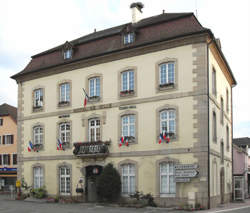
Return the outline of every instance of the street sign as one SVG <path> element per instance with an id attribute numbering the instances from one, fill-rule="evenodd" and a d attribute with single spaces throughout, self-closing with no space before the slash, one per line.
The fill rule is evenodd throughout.
<path id="1" fill-rule="evenodd" d="M 176 170 L 175 173 L 175 177 L 191 177 L 189 178 L 193 177 L 196 177 L 198 175 L 198 171 L 191 169 L 193 170 Z"/>
<path id="2" fill-rule="evenodd" d="M 175 178 L 175 182 L 177 183 L 181 183 L 190 182 L 190 178 Z"/>
<path id="3" fill-rule="evenodd" d="M 194 169 L 196 169 L 198 168 L 198 164 L 177 164 L 176 166 L 175 164 L 175 169 L 178 170 Z"/>

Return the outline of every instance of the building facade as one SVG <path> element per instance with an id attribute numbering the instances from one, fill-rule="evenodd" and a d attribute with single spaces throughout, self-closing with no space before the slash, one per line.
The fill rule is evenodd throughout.
<path id="1" fill-rule="evenodd" d="M 14 189 L 17 176 L 17 108 L 9 105 L 7 104 L 4 104 L 0 105 L 0 192 L 3 191 L 9 191 L 11 190 L 10 186 Z"/>
<path id="2" fill-rule="evenodd" d="M 18 82 L 18 135 L 19 147 L 18 178 L 24 178 L 27 183 L 36 187 L 45 186 L 50 195 L 75 196 L 78 183 L 82 181 L 85 192 L 85 200 L 92 201 L 96 200 L 95 181 L 105 164 L 112 163 L 120 171 L 122 183 L 122 195 L 127 196 L 138 190 L 144 193 L 152 193 L 157 203 L 162 206 L 175 205 L 186 203 L 199 203 L 207 207 L 215 206 L 220 202 L 229 202 L 232 192 L 232 88 L 236 82 L 219 46 L 210 30 L 203 28 L 192 13 L 165 13 L 145 19 L 140 19 L 142 4 L 131 4 L 133 22 L 85 36 L 34 56 L 31 61 L 23 71 L 11 77 Z M 36 147 L 30 152 L 28 151 L 29 141 Z"/>

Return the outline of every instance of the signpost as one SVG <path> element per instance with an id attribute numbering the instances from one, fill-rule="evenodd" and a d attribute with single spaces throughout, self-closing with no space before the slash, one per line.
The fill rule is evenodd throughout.
<path id="1" fill-rule="evenodd" d="M 198 175 L 198 171 L 194 170 L 176 170 L 175 175 L 175 177 L 190 177 L 188 178 L 196 177 Z"/>
<path id="2" fill-rule="evenodd" d="M 176 165 L 175 166 L 175 182 L 178 183 L 183 183 L 190 182 L 191 180 L 191 178 L 197 177 L 199 173 L 197 170 L 198 168 L 198 164 L 178 164 Z"/>

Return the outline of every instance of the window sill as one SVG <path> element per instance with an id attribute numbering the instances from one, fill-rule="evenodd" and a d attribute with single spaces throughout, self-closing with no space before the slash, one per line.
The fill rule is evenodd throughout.
<path id="1" fill-rule="evenodd" d="M 176 194 L 160 194 L 160 197 L 163 198 L 175 198 L 176 196 Z"/>
<path id="2" fill-rule="evenodd" d="M 34 149 L 33 147 L 34 152 L 38 152 L 43 150 L 43 144 L 35 144 L 33 145 Z"/>
<path id="3" fill-rule="evenodd" d="M 62 101 L 64 102 L 59 102 L 58 105 L 58 107 L 63 107 L 70 106 L 70 102 L 68 101 Z"/>
<path id="4" fill-rule="evenodd" d="M 166 84 L 158 85 L 157 91 L 158 90 L 159 92 L 163 91 L 172 90 L 176 89 L 176 84 L 172 83 L 170 83 Z"/>
<path id="5" fill-rule="evenodd" d="M 135 91 L 133 90 L 127 90 L 125 91 L 120 91 L 120 96 L 121 98 L 126 97 L 131 97 L 135 96 Z"/>
<path id="6" fill-rule="evenodd" d="M 62 149 L 64 150 L 72 148 L 70 146 L 70 142 L 63 142 L 62 145 Z"/>
<path id="7" fill-rule="evenodd" d="M 43 111 L 43 106 L 33 106 L 33 112 L 38 112 Z"/>
<path id="8" fill-rule="evenodd" d="M 88 102 L 95 103 L 95 102 L 99 102 L 101 99 L 101 97 L 99 96 L 91 96 L 93 97 L 89 97 Z"/>

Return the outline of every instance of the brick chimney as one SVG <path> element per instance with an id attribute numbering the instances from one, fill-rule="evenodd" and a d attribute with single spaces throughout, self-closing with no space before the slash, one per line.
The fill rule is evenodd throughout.
<path id="1" fill-rule="evenodd" d="M 135 2 L 137 3 L 132 3 L 130 6 L 130 7 L 132 11 L 132 24 L 134 24 L 138 22 L 142 19 L 142 8 L 145 6 L 140 2 Z"/>

